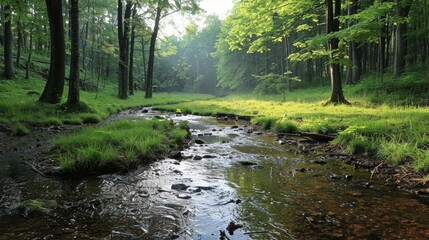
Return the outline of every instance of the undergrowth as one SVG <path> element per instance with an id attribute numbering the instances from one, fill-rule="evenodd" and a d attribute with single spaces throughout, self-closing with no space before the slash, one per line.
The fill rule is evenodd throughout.
<path id="1" fill-rule="evenodd" d="M 58 160 L 60 166 L 63 171 L 73 173 L 77 172 L 96 173 L 108 171 L 128 171 L 136 166 L 140 163 L 147 163 L 165 155 L 172 150 L 181 148 L 187 135 L 187 131 L 180 126 L 176 125 L 169 121 L 165 120 L 117 120 L 119 121 L 109 122 L 95 126 L 86 128 L 80 132 L 65 136 L 61 136 L 54 141 L 54 146 L 51 154 Z"/>

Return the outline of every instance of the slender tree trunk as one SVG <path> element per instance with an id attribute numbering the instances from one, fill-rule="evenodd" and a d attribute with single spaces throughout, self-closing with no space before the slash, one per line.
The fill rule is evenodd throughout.
<path id="1" fill-rule="evenodd" d="M 397 24 L 396 31 L 395 45 L 394 66 L 394 76 L 397 77 L 401 76 L 405 71 L 406 60 L 407 48 L 407 41 L 406 37 L 407 33 L 407 28 L 408 30 L 406 19 L 407 18 L 412 4 L 412 0 L 406 0 L 404 1 L 400 0 L 396 0 L 398 9 L 398 16 L 402 18 L 403 22 Z"/>
<path id="2" fill-rule="evenodd" d="M 146 87 L 145 98 L 152 98 L 153 75 L 154 67 L 155 53 L 155 49 L 156 41 L 159 29 L 159 25 L 161 17 L 162 8 L 158 4 L 154 27 L 150 42 L 149 56 L 148 63 L 148 69 L 146 81 Z"/>
<path id="3" fill-rule="evenodd" d="M 128 43 L 129 21 L 131 13 L 131 8 L 132 6 L 131 1 L 127 0 L 125 10 L 125 15 L 122 14 L 122 0 L 118 0 L 118 30 L 119 50 L 120 54 L 119 65 L 118 96 L 120 99 L 124 99 L 128 98 L 128 54 L 129 50 Z"/>
<path id="4" fill-rule="evenodd" d="M 11 18 L 12 17 L 10 5 L 5 5 L 3 9 L 4 9 L 4 20 L 5 18 L 4 25 L 4 77 L 7 79 L 13 79 L 15 76 L 15 74 L 13 62 L 13 42 Z"/>
<path id="5" fill-rule="evenodd" d="M 146 61 L 145 44 L 144 38 L 142 35 L 141 40 L 142 54 L 143 70 L 142 88 L 142 89 L 146 91 L 146 83 L 145 85 L 147 78 L 147 68 Z"/>
<path id="6" fill-rule="evenodd" d="M 70 69 L 69 90 L 67 104 L 70 105 L 79 105 L 80 100 L 79 91 L 79 4 L 79 0 L 70 0 L 70 24 L 71 48 Z"/>
<path id="7" fill-rule="evenodd" d="M 88 35 L 89 30 L 88 29 L 89 25 L 88 20 L 83 27 L 83 36 L 81 45 L 82 47 L 82 69 L 87 70 L 86 63 L 86 50 Z"/>
<path id="8" fill-rule="evenodd" d="M 129 64 L 129 77 L 128 75 L 129 81 L 129 93 L 130 95 L 134 95 L 134 75 L 133 71 L 134 59 L 134 55 L 135 35 L 135 26 L 137 21 L 136 16 L 137 11 L 136 6 L 137 5 L 134 5 L 132 13 L 132 21 L 131 34 L 130 45 Z"/>
<path id="9" fill-rule="evenodd" d="M 336 61 L 338 57 L 339 53 L 339 38 L 334 37 L 329 40 L 328 45 L 330 52 L 330 68 L 331 90 L 331 95 L 330 99 L 327 103 L 332 103 L 349 104 L 346 100 L 343 94 L 342 88 L 341 75 L 341 71 L 340 64 Z M 339 22 L 338 18 L 341 12 L 341 1 L 339 0 L 326 0 L 326 4 L 327 6 L 326 10 L 327 20 L 327 33 L 333 33 L 339 31 Z"/>
<path id="10" fill-rule="evenodd" d="M 65 49 L 64 28 L 62 10 L 62 1 L 54 0 L 45 0 L 47 8 L 48 19 L 49 19 L 51 45 L 51 53 L 49 73 L 48 80 L 46 84 L 43 92 L 39 99 L 40 102 L 49 103 L 55 104 L 60 102 L 62 97 L 64 86 L 65 62 Z"/>
<path id="11" fill-rule="evenodd" d="M 308 81 L 309 84 L 310 82 L 310 85 L 313 81 L 313 61 L 312 59 L 308 59 L 306 62 L 306 68 L 307 72 L 306 73 L 306 77 Z"/>
<path id="12" fill-rule="evenodd" d="M 28 79 L 29 79 L 29 74 L 31 62 L 32 55 L 33 49 L 32 47 L 33 43 L 33 23 L 31 23 L 30 35 L 29 44 L 29 50 L 28 57 L 26 63 L 26 73 L 25 78 Z"/>
<path id="13" fill-rule="evenodd" d="M 17 38 L 17 49 L 16 66 L 18 68 L 20 68 L 21 62 L 21 53 L 23 46 L 23 36 L 22 32 L 23 24 L 21 20 L 18 20 L 17 27 L 17 33 L 18 37 Z"/>

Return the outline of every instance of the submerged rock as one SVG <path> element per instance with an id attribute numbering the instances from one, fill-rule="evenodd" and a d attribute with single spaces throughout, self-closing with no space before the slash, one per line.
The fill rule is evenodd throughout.
<path id="1" fill-rule="evenodd" d="M 247 161 L 239 161 L 238 163 L 244 166 L 254 166 L 258 164 L 253 162 Z"/>
<path id="2" fill-rule="evenodd" d="M 180 160 L 183 159 L 183 156 L 181 152 L 179 151 L 173 151 L 170 155 L 171 158 L 176 160 Z"/>
<path id="3" fill-rule="evenodd" d="M 57 203 L 55 200 L 47 200 L 35 199 L 33 200 L 27 200 L 23 202 L 20 203 L 15 209 L 17 212 L 25 217 L 29 217 L 41 215 L 46 214 L 50 212 L 59 205 Z"/>
<path id="4" fill-rule="evenodd" d="M 201 139 L 195 139 L 194 143 L 195 142 L 197 144 L 205 144 L 205 142 Z"/>
<path id="5" fill-rule="evenodd" d="M 180 194 L 176 195 L 177 198 L 182 199 L 188 199 L 193 198 L 189 195 L 185 194 Z"/>
<path id="6" fill-rule="evenodd" d="M 195 155 L 193 158 L 193 160 L 202 160 L 203 157 L 199 156 L 200 155 Z"/>
<path id="7" fill-rule="evenodd" d="M 180 184 L 173 184 L 171 187 L 171 189 L 180 191 L 184 191 L 188 189 L 190 186 L 186 185 L 182 183 L 178 183 Z"/>
<path id="8" fill-rule="evenodd" d="M 318 160 L 311 160 L 310 163 L 322 165 L 324 165 L 328 163 L 326 161 Z"/>
<path id="9" fill-rule="evenodd" d="M 231 221 L 228 225 L 226 229 L 230 235 L 234 235 L 234 231 L 238 229 L 243 227 L 243 225 L 241 224 L 236 224 L 235 222 Z"/>

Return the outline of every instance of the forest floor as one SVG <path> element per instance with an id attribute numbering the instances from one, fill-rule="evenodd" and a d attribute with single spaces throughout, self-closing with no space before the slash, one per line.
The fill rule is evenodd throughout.
<path id="1" fill-rule="evenodd" d="M 57 105 L 48 105 L 36 103 L 39 94 L 43 88 L 43 82 L 38 79 L 29 80 L 0 81 L 0 96 L 3 101 L 0 104 L 0 129 L 4 138 L 19 136 L 30 139 L 31 132 L 38 128 L 45 128 L 56 133 L 63 125 L 76 125 L 96 123 L 110 115 L 125 109 L 140 106 L 156 105 L 156 108 L 176 112 L 215 116 L 222 115 L 236 116 L 249 120 L 264 130 L 269 130 L 281 136 L 280 141 L 291 141 L 295 144 L 305 144 L 300 140 L 294 140 L 297 134 L 312 133 L 331 136 L 335 138 L 332 142 L 314 145 L 310 140 L 305 151 L 317 153 L 326 152 L 334 156 L 347 155 L 352 164 L 370 169 L 375 173 L 381 173 L 385 178 L 419 194 L 427 194 L 426 185 L 429 180 L 429 128 L 429 109 L 421 105 L 394 105 L 378 104 L 368 100 L 371 96 L 360 86 L 347 88 L 346 93 L 350 95 L 351 106 L 323 106 L 329 92 L 327 87 L 295 91 L 286 95 L 268 96 L 249 95 L 233 96 L 215 99 L 210 95 L 175 93 L 157 93 L 152 100 L 145 100 L 142 91 L 124 101 L 116 98 L 115 85 L 106 85 L 101 93 L 89 92 L 82 92 L 82 99 L 89 106 L 84 113 L 69 113 Z M 377 88 L 372 84 L 372 89 Z"/>

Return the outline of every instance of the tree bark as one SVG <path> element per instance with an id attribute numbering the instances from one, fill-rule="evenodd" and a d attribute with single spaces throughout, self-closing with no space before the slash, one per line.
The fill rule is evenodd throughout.
<path id="1" fill-rule="evenodd" d="M 156 41 L 159 29 L 159 24 L 161 17 L 162 8 L 158 5 L 156 14 L 154 27 L 150 42 L 149 56 L 148 63 L 148 69 L 146 81 L 146 87 L 145 98 L 152 98 L 152 94 L 153 76 L 154 67 L 155 49 Z"/>
<path id="2" fill-rule="evenodd" d="M 22 35 L 23 24 L 21 20 L 18 20 L 17 25 L 17 52 L 16 63 L 16 67 L 18 67 L 19 68 L 21 64 L 21 52 L 23 48 L 23 33 Z"/>
<path id="3" fill-rule="evenodd" d="M 327 103 L 342 104 L 349 104 L 346 100 L 343 94 L 342 88 L 341 75 L 341 70 L 340 65 L 337 61 L 339 48 L 339 39 L 336 37 L 331 37 L 328 42 L 328 48 L 330 51 L 330 64 L 329 64 L 331 84 L 331 94 L 330 99 Z M 326 0 L 327 31 L 328 34 L 333 33 L 339 31 L 339 22 L 338 18 L 341 13 L 341 0 L 334 0 L 335 2 L 334 4 L 333 0 Z"/>
<path id="4" fill-rule="evenodd" d="M 128 98 L 128 59 L 129 49 L 128 45 L 129 37 L 128 38 L 129 30 L 129 19 L 130 19 L 132 3 L 128 0 L 126 1 L 125 14 L 122 14 L 122 0 L 118 0 L 118 28 L 119 54 L 119 69 L 118 92 L 118 96 L 120 99 L 124 99 Z"/>
<path id="5" fill-rule="evenodd" d="M 147 71 L 146 58 L 145 49 L 145 45 L 144 38 L 142 35 L 141 39 L 142 53 L 143 69 L 143 76 L 144 76 L 142 80 L 142 89 L 145 90 L 146 90 Z"/>
<path id="6" fill-rule="evenodd" d="M 65 49 L 64 28 L 62 10 L 62 1 L 54 0 L 45 0 L 47 8 L 47 13 L 49 22 L 50 30 L 51 49 L 50 64 L 48 80 L 46 84 L 43 92 L 39 100 L 41 102 L 54 104 L 60 102 L 62 97 L 64 86 L 65 62 Z"/>
<path id="7" fill-rule="evenodd" d="M 31 23 L 30 33 L 29 40 L 29 50 L 28 57 L 26 63 L 26 71 L 25 78 L 28 79 L 29 79 L 29 75 L 30 67 L 32 57 L 33 47 L 32 49 L 33 41 L 33 30 L 34 26 L 32 25 L 35 23 Z"/>
<path id="8" fill-rule="evenodd" d="M 5 5 L 3 9 L 4 11 L 4 20 L 5 18 L 4 27 L 4 77 L 7 79 L 13 79 L 15 76 L 15 74 L 13 62 L 13 42 L 11 18 L 12 16 L 11 12 L 10 5 Z"/>
<path id="9" fill-rule="evenodd" d="M 133 71 L 134 59 L 134 55 L 135 35 L 135 26 L 137 21 L 136 16 L 137 11 L 136 6 L 137 5 L 134 5 L 132 13 L 132 21 L 131 34 L 130 45 L 129 64 L 129 77 L 128 75 L 129 81 L 129 93 L 130 95 L 134 95 L 134 75 Z"/>
<path id="10" fill-rule="evenodd" d="M 396 27 L 395 47 L 394 62 L 394 76 L 397 77 L 401 76 L 405 71 L 406 60 L 407 48 L 407 41 L 406 37 L 407 33 L 407 28 L 408 30 L 406 19 L 407 18 L 413 1 L 411 0 L 401 1 L 403 0 L 397 0 L 398 14 L 402 21 Z"/>
<path id="11" fill-rule="evenodd" d="M 70 69 L 69 89 L 68 96 L 67 105 L 79 105 L 80 100 L 79 91 L 79 49 L 79 5 L 78 0 L 70 0 L 70 28 L 71 46 Z"/>

